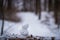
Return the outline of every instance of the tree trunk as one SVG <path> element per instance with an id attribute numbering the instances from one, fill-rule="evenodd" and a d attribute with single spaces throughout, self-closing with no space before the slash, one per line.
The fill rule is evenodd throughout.
<path id="1" fill-rule="evenodd" d="M 2 16 L 1 14 L 2 22 L 1 33 L 1 37 L 3 35 L 3 31 L 4 25 L 4 17 L 3 6 L 3 1 L 5 0 L 2 0 L 1 3 L 1 12 Z"/>
<path id="2" fill-rule="evenodd" d="M 49 10 L 48 9 L 49 12 L 54 10 L 54 0 L 49 0 L 48 4 L 48 8 Z"/>
<path id="3" fill-rule="evenodd" d="M 41 13 L 41 0 L 36 0 L 36 12 L 35 13 L 39 15 L 39 19 L 40 19 Z"/>
<path id="4" fill-rule="evenodd" d="M 60 0 L 55 0 L 54 9 L 54 10 L 55 22 L 56 24 L 60 25 Z M 58 28 L 59 28 L 59 27 L 58 26 Z"/>

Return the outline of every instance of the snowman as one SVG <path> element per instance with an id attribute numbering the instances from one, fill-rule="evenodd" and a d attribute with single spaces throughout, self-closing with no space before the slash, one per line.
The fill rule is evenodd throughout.
<path id="1" fill-rule="evenodd" d="M 21 32 L 19 33 L 21 33 L 21 37 L 27 37 L 28 35 L 28 29 L 27 31 L 28 27 L 28 23 L 26 26 L 25 24 L 22 28 Z"/>

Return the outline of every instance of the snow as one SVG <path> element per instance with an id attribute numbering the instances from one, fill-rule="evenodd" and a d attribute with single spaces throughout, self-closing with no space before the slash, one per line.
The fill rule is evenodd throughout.
<path id="1" fill-rule="evenodd" d="M 59 34 L 60 32 L 59 32 L 53 28 L 56 28 L 56 25 L 52 21 L 50 21 L 50 26 L 40 22 L 43 20 L 42 18 L 46 18 L 44 16 L 46 16 L 47 12 L 42 12 L 43 14 L 45 14 L 44 16 L 40 16 L 42 17 L 41 20 L 38 19 L 38 15 L 35 15 L 34 12 L 19 12 L 17 14 L 17 16 L 22 18 L 22 22 L 19 22 L 19 23 L 12 23 L 12 22 L 5 21 L 5 25 L 4 25 L 4 32 L 7 32 L 5 34 L 17 34 L 18 35 L 22 34 L 20 33 L 22 28 L 25 25 L 28 24 L 29 27 L 28 28 L 29 35 L 33 35 L 33 36 L 44 36 L 44 37 L 59 37 L 60 36 L 60 34 Z M 52 18 L 53 19 L 53 18 Z M 52 22 L 52 23 L 51 23 Z M 54 30 L 53 30 L 54 29 Z"/>

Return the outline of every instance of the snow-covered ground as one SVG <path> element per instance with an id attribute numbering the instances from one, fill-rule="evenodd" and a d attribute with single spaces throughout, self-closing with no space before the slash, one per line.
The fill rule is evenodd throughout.
<path id="1" fill-rule="evenodd" d="M 56 25 L 55 25 L 53 20 L 55 19 L 51 18 L 49 19 L 51 19 L 49 23 L 48 21 L 49 25 L 45 23 L 42 23 L 43 20 L 45 20 L 45 15 L 47 15 L 47 12 L 42 12 L 41 16 L 42 14 L 41 19 L 41 20 L 38 19 L 38 15 L 35 15 L 34 12 L 18 12 L 17 16 L 18 14 L 18 17 L 21 17 L 22 18 L 22 22 L 17 23 L 13 23 L 11 22 L 5 21 L 4 30 L 6 33 L 4 34 L 8 33 L 6 34 L 15 34 L 20 35 L 20 32 L 23 26 L 28 24 L 28 29 L 29 35 L 38 36 L 50 37 L 54 36 L 55 37 L 59 37 L 60 36 L 59 32 L 60 34 L 60 31 L 58 29 L 54 29 L 58 26 Z"/>

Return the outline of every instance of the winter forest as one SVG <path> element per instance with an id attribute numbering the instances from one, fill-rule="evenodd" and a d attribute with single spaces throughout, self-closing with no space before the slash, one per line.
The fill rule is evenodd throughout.
<path id="1" fill-rule="evenodd" d="M 0 0 L 0 40 L 60 40 L 60 0 Z"/>

